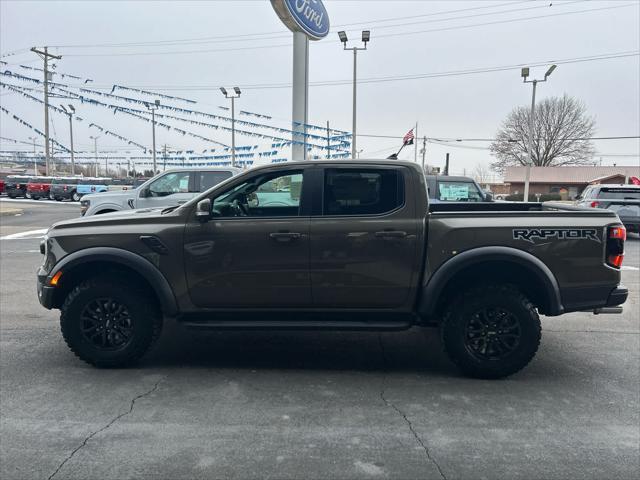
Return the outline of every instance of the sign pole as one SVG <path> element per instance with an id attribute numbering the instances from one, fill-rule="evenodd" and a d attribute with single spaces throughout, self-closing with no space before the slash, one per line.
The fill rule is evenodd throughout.
<path id="1" fill-rule="evenodd" d="M 304 33 L 298 32 L 293 32 L 293 65 L 292 110 L 292 131 L 301 135 L 292 134 L 292 160 L 307 160 L 306 135 L 306 126 L 308 122 L 308 52 L 309 42 L 308 38 Z"/>

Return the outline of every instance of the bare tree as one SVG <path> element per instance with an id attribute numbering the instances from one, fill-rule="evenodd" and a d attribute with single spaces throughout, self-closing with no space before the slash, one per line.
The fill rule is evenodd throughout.
<path id="1" fill-rule="evenodd" d="M 557 166 L 591 164 L 595 151 L 590 139 L 595 131 L 595 120 L 587 115 L 585 105 L 580 101 L 565 94 L 561 97 L 547 98 L 536 105 L 534 120 L 533 149 L 533 166 Z M 490 148 L 497 160 L 491 164 L 492 168 L 500 172 L 509 166 L 525 166 L 528 161 L 530 107 L 517 107 L 508 115 Z"/>
<path id="2" fill-rule="evenodd" d="M 478 163 L 474 168 L 472 174 L 475 180 L 481 185 L 486 183 L 490 181 L 492 174 L 490 169 L 484 164 Z"/>

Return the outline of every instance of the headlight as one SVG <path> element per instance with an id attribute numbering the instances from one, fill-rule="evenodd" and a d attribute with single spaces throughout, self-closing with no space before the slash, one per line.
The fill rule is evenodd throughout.
<path id="1" fill-rule="evenodd" d="M 90 204 L 90 200 L 81 200 L 80 203 L 80 211 L 82 216 L 84 216 L 84 215 L 88 209 Z"/>

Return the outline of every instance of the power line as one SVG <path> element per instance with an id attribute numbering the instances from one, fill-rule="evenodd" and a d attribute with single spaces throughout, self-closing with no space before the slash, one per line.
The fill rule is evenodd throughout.
<path id="1" fill-rule="evenodd" d="M 360 79 L 357 83 L 376 83 L 446 77 L 506 71 L 520 68 L 526 65 L 532 67 L 546 65 L 550 63 L 563 64 L 581 63 L 595 61 L 640 56 L 640 51 L 624 51 L 580 57 L 576 57 L 564 59 L 550 59 L 542 61 L 530 62 L 499 66 L 418 74 L 397 75 L 382 77 L 372 77 Z M 153 88 L 161 90 L 192 91 L 218 90 L 218 87 L 210 84 L 201 86 L 151 85 L 135 84 L 128 87 L 143 88 Z M 242 85 L 243 89 L 252 90 L 286 88 L 291 88 L 291 83 L 276 83 L 272 84 L 256 84 Z M 351 84 L 352 79 L 328 80 L 308 83 L 311 86 L 337 86 Z M 113 85 L 91 85 L 95 89 L 111 89 Z M 75 88 L 79 85 L 69 85 Z"/>
<path id="2" fill-rule="evenodd" d="M 624 8 L 638 5 L 635 3 L 628 4 L 565 12 L 497 21 L 471 24 L 408 32 L 402 32 L 377 35 L 376 38 L 380 38 L 400 36 L 406 36 L 427 33 L 472 28 L 482 26 L 502 24 L 540 19 L 561 16 Z M 285 47 L 291 47 L 291 42 L 286 44 L 266 45 L 261 45 L 249 47 L 239 47 L 219 49 L 189 50 L 183 50 L 147 52 L 104 53 L 78 54 L 67 54 L 66 56 L 80 57 L 85 56 L 132 56 L 175 55 L 222 52 Z M 329 43 L 322 43 L 318 46 L 323 46 L 332 45 Z M 269 39 L 286 38 L 278 36 Z"/>
<path id="3" fill-rule="evenodd" d="M 222 35 L 179 39 L 133 42 L 90 44 L 80 44 L 58 45 L 51 46 L 57 48 L 88 48 L 146 46 L 163 46 L 185 44 L 208 43 L 214 43 L 218 40 L 223 41 L 243 41 L 247 39 L 260 40 L 265 40 L 265 38 L 249 38 L 252 37 L 262 37 L 272 35 L 278 35 L 272 38 L 289 38 L 290 34 L 283 34 L 282 30 L 277 31 L 263 32 L 244 34 Z M 339 28 L 352 26 L 367 25 L 372 26 L 376 24 L 392 21 L 421 18 L 463 12 L 510 6 L 526 3 L 530 3 L 535 0 L 522 0 L 517 2 L 509 2 L 491 5 L 485 5 L 477 7 L 449 10 L 424 14 L 383 19 L 379 19 L 334 25 L 333 28 Z M 499 14 L 507 12 L 491 12 L 488 14 Z M 544 7 L 548 8 L 546 4 Z"/>

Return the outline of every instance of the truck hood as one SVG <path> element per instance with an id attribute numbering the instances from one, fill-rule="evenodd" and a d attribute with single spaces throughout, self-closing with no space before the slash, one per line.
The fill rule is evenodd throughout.
<path id="1" fill-rule="evenodd" d="M 127 210 L 108 213 L 86 217 L 80 217 L 55 223 L 49 229 L 48 234 L 67 229 L 88 226 L 106 226 L 129 225 L 139 223 L 144 223 L 156 221 L 163 216 L 162 211 L 169 207 L 165 207 L 148 208 L 133 210 Z"/>

